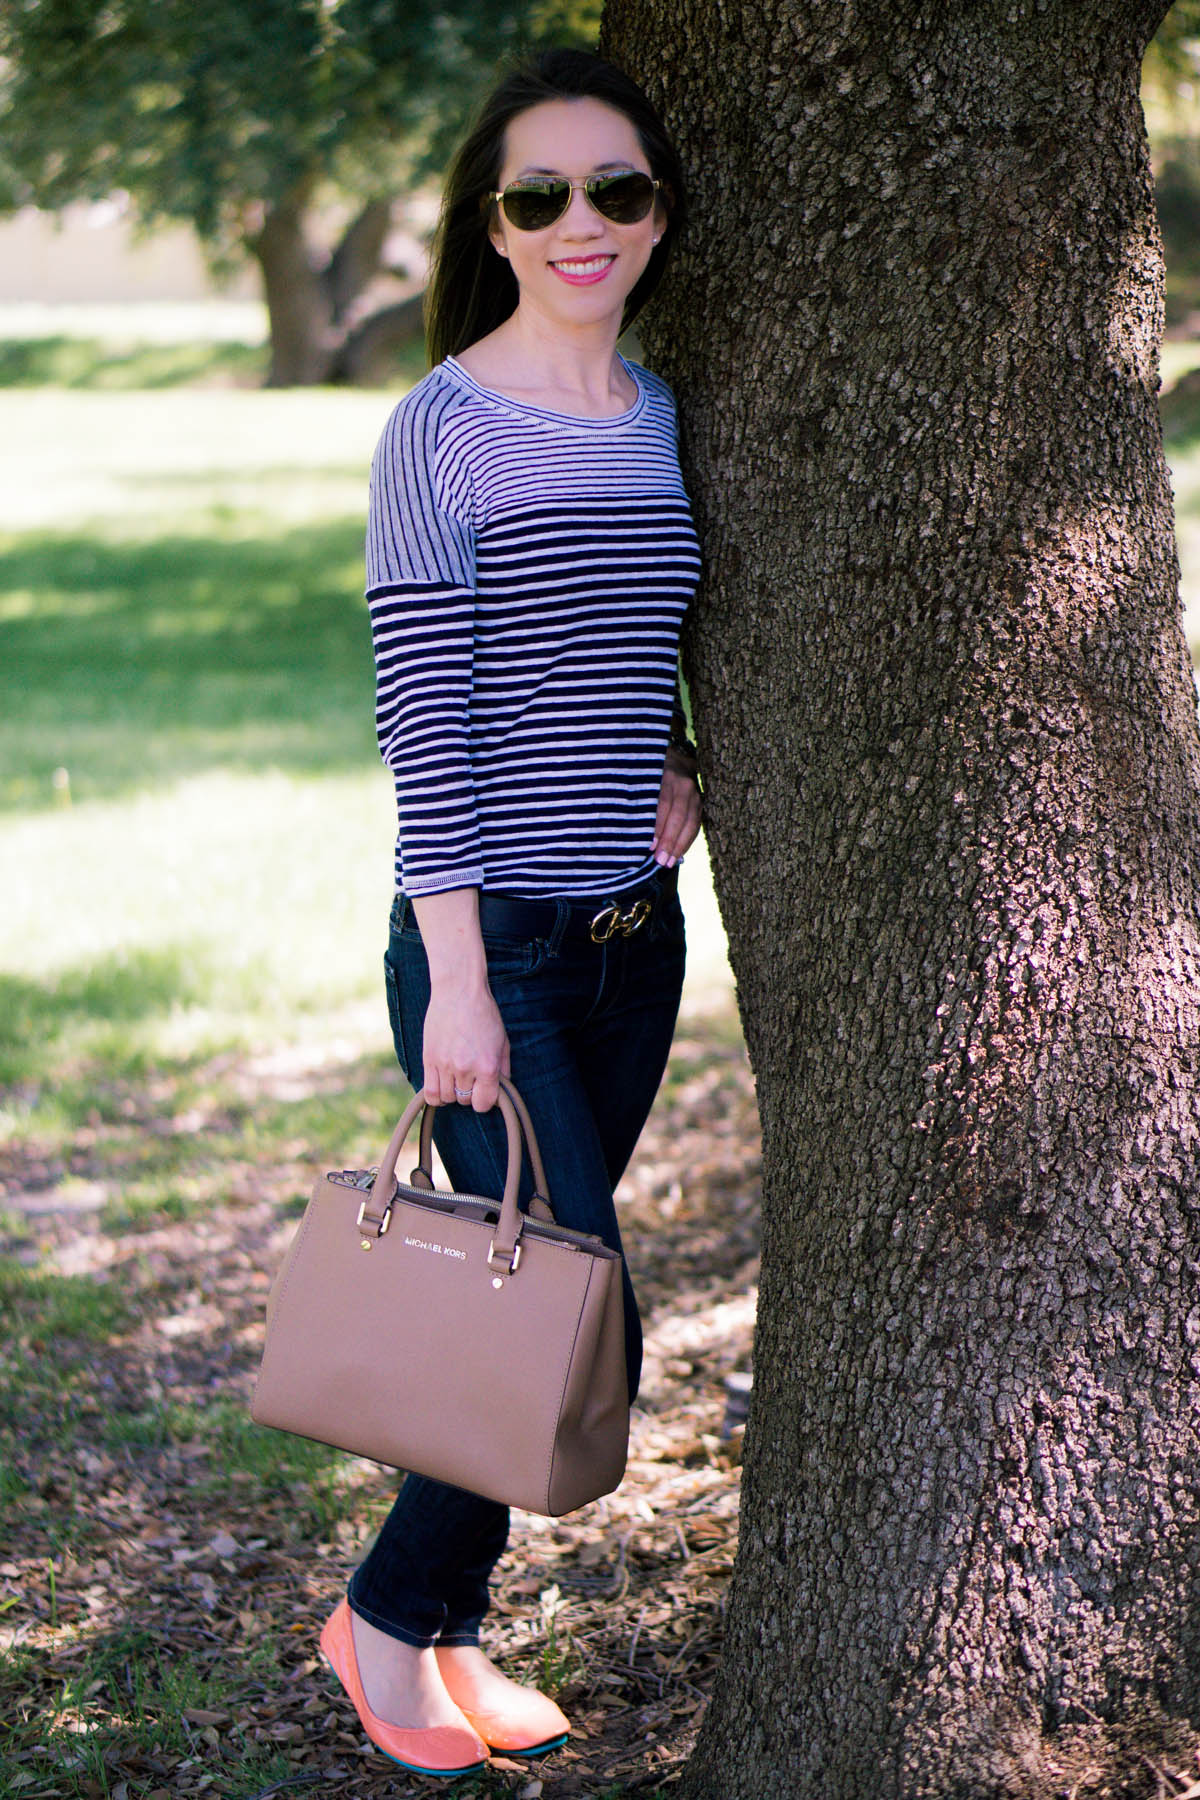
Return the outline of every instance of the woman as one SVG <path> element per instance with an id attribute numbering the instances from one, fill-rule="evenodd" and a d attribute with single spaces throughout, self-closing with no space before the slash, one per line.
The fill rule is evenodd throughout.
<path id="1" fill-rule="evenodd" d="M 386 975 L 396 1053 L 411 1082 L 438 1108 L 435 1139 L 456 1190 L 499 1193 L 506 1142 L 495 1104 L 500 1073 L 510 1074 L 532 1113 L 559 1222 L 621 1244 L 612 1196 L 661 1081 L 677 1011 L 685 954 L 675 866 L 700 829 L 694 753 L 682 734 L 676 683 L 678 628 L 699 574 L 698 550 L 677 462 L 673 400 L 661 380 L 617 354 L 617 336 L 654 289 L 682 214 L 678 161 L 648 101 L 620 72 L 586 52 L 551 51 L 501 82 L 449 173 L 427 318 L 432 371 L 394 410 L 373 463 L 367 559 L 382 751 L 395 776 L 400 826 Z M 509 1514 L 500 1504 L 412 1475 L 321 1639 L 374 1744 L 407 1768 L 452 1776 L 478 1767 L 490 1749 L 532 1757 L 563 1742 L 569 1725 L 552 1700 L 501 1675 L 478 1648 L 490 1574 L 505 1545 Z M 636 1392 L 641 1351 L 637 1306 L 624 1272 L 629 1392 Z"/>

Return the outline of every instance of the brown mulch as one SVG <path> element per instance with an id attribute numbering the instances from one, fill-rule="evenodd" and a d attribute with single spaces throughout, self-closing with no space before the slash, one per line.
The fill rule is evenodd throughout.
<path id="1" fill-rule="evenodd" d="M 89 1197 L 111 1192 L 114 1174 L 98 1127 L 54 1165 L 29 1146 L 0 1155 L 4 1203 L 28 1228 L 7 1247 L 65 1273 L 92 1274 L 119 1287 L 134 1317 L 89 1357 L 90 1379 L 71 1394 L 71 1431 L 49 1442 L 32 1419 L 17 1473 L 31 1488 L 9 1507 L 0 1559 L 0 1647 L 38 1653 L 23 1708 L 35 1709 L 80 1671 L 143 1633 L 169 1661 L 223 1674 L 245 1669 L 232 1703 L 182 1710 L 190 1754 L 169 1758 L 143 1747 L 112 1751 L 98 1795 L 221 1793 L 231 1740 L 283 1750 L 294 1775 L 269 1791 L 376 1797 L 430 1792 L 371 1752 L 352 1711 L 316 1653 L 316 1634 L 388 1501 L 394 1476 L 348 1458 L 337 1475 L 359 1504 L 334 1508 L 325 1525 L 301 1495 L 269 1491 L 236 1465 L 214 1499 L 212 1437 L 178 1435 L 106 1449 L 105 1420 L 246 1399 L 261 1350 L 265 1291 L 314 1170 L 313 1146 L 296 1142 L 282 1165 L 246 1158 L 219 1171 L 224 1196 L 176 1223 L 160 1216 L 117 1233 L 99 1228 Z M 496 1759 L 497 1783 L 478 1790 L 554 1800 L 667 1788 L 688 1754 L 711 1686 L 737 1526 L 740 1431 L 724 1432 L 727 1376 L 749 1366 L 757 1265 L 759 1142 L 751 1079 L 735 1029 L 680 1031 L 668 1084 L 620 1193 L 623 1227 L 646 1326 L 646 1363 L 626 1478 L 618 1493 L 558 1522 L 519 1514 L 499 1575 L 487 1648 L 516 1675 L 554 1684 L 574 1726 L 570 1745 L 537 1768 Z M 205 1137 L 221 1123 L 200 1113 L 169 1124 L 193 1138 L 196 1170 L 213 1174 Z M 148 1091 L 125 1123 L 161 1131 L 162 1096 Z M 25 1342 L 20 1354 L 46 1357 L 54 1346 Z"/>

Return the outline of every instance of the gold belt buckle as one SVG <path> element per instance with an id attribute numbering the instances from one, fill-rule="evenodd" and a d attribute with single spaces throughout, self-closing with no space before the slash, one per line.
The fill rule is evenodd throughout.
<path id="1" fill-rule="evenodd" d="M 618 931 L 627 939 L 642 926 L 650 916 L 652 909 L 651 901 L 644 897 L 635 902 L 628 910 L 622 910 L 615 902 L 602 910 L 591 920 L 590 935 L 593 941 L 599 944 L 607 943 Z"/>

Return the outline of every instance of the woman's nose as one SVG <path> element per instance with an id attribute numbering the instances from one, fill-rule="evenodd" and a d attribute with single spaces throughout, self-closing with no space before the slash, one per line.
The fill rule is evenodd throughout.
<path id="1" fill-rule="evenodd" d="M 569 204 L 560 222 L 562 228 L 571 236 L 594 236 L 603 230 L 604 222 L 591 203 L 582 187 L 573 187 Z"/>

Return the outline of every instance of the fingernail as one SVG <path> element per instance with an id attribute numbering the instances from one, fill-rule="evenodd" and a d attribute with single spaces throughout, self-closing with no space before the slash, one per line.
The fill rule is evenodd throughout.
<path id="1" fill-rule="evenodd" d="M 656 862 L 661 866 L 669 866 L 669 860 L 664 852 L 658 851 L 655 855 Z"/>

